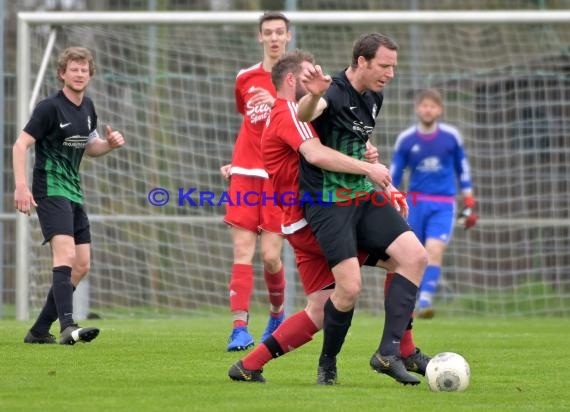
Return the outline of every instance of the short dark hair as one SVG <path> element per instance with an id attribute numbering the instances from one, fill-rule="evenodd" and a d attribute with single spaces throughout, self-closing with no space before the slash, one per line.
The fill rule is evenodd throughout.
<path id="1" fill-rule="evenodd" d="M 391 50 L 398 51 L 398 45 L 393 39 L 379 33 L 371 33 L 362 35 L 353 43 L 353 54 L 351 67 L 355 69 L 358 65 L 358 59 L 361 55 L 368 61 L 374 58 L 378 49 L 383 46 Z"/>
<path id="2" fill-rule="evenodd" d="M 429 99 L 433 101 L 441 107 L 443 107 L 443 100 L 442 96 L 439 91 L 433 88 L 430 88 L 422 90 L 416 95 L 415 99 L 415 103 L 416 105 L 420 103 L 425 99 Z"/>
<path id="3" fill-rule="evenodd" d="M 93 57 L 90 51 L 83 47 L 68 47 L 59 55 L 57 63 L 57 79 L 62 82 L 63 80 L 60 75 L 60 73 L 65 73 L 69 61 L 84 61 L 88 63 L 89 67 L 89 73 L 92 77 L 95 73 L 95 66 Z"/>
<path id="4" fill-rule="evenodd" d="M 282 13 L 277 11 L 266 11 L 259 19 L 259 31 L 261 34 L 262 28 L 262 26 L 264 22 L 272 20 L 281 20 L 285 22 L 287 30 L 289 31 L 290 20 Z"/>
<path id="5" fill-rule="evenodd" d="M 295 50 L 287 52 L 280 57 L 273 67 L 271 73 L 272 81 L 277 90 L 279 90 L 287 73 L 292 72 L 296 74 L 300 71 L 302 62 L 306 61 L 312 64 L 315 62 L 313 54 L 307 51 L 299 49 L 295 49 Z"/>

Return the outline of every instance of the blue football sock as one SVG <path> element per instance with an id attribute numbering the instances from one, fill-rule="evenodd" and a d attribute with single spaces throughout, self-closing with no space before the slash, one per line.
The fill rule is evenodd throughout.
<path id="1" fill-rule="evenodd" d="M 441 273 L 441 267 L 437 266 L 431 266 L 427 266 L 419 291 L 419 301 L 418 306 L 421 308 L 428 307 L 432 305 L 432 301 L 438 286 L 439 280 Z"/>

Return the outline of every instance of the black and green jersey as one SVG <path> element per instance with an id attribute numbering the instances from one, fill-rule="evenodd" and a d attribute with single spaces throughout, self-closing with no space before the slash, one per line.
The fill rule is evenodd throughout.
<path id="1" fill-rule="evenodd" d="M 327 103 L 327 109 L 316 119 L 312 123 L 323 145 L 327 146 L 349 156 L 363 160 L 367 142 L 374 128 L 383 100 L 383 95 L 378 92 L 366 91 L 362 94 L 353 89 L 344 71 L 334 76 L 331 85 L 323 97 Z M 334 202 L 356 197 L 358 192 L 370 192 L 374 190 L 372 183 L 364 176 L 351 174 L 325 171 L 313 166 L 301 157 L 300 164 L 300 190 L 303 195 L 309 193 L 313 201 Z M 342 196 L 338 198 L 339 190 Z"/>
<path id="2" fill-rule="evenodd" d="M 46 197 L 61 196 L 78 203 L 83 203 L 83 194 L 80 184 L 79 167 L 88 140 L 97 136 L 97 117 L 92 99 L 84 97 L 81 105 L 77 106 L 68 99 L 61 90 L 39 103 L 34 110 L 31 117 L 23 130 L 35 138 L 35 163 L 34 167 L 32 192 L 35 199 L 40 199 Z"/>

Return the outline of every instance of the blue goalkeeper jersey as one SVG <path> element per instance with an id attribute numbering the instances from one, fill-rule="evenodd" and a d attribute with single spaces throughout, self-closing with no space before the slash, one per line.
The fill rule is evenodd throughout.
<path id="1" fill-rule="evenodd" d="M 468 162 L 464 150 L 460 133 L 456 128 L 444 123 L 438 123 L 436 131 L 428 135 L 420 133 L 417 126 L 413 126 L 402 132 L 397 138 L 391 165 L 391 172 L 394 186 L 398 187 L 401 183 L 405 168 L 410 168 L 410 178 L 408 188 L 408 192 L 420 192 L 427 195 L 456 196 L 458 185 L 463 191 L 472 187 Z"/>

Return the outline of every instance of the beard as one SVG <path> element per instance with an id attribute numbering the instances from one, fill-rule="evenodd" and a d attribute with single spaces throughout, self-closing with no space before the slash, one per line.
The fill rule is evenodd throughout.
<path id="1" fill-rule="evenodd" d="M 300 80 L 298 79 L 296 79 L 295 94 L 295 101 L 297 101 L 298 102 L 307 92 L 304 86 Z"/>
<path id="2" fill-rule="evenodd" d="M 429 129 L 433 127 L 436 122 L 437 118 L 432 118 L 434 117 L 426 119 L 427 118 L 420 118 L 420 121 L 422 125 L 424 128 Z"/>

